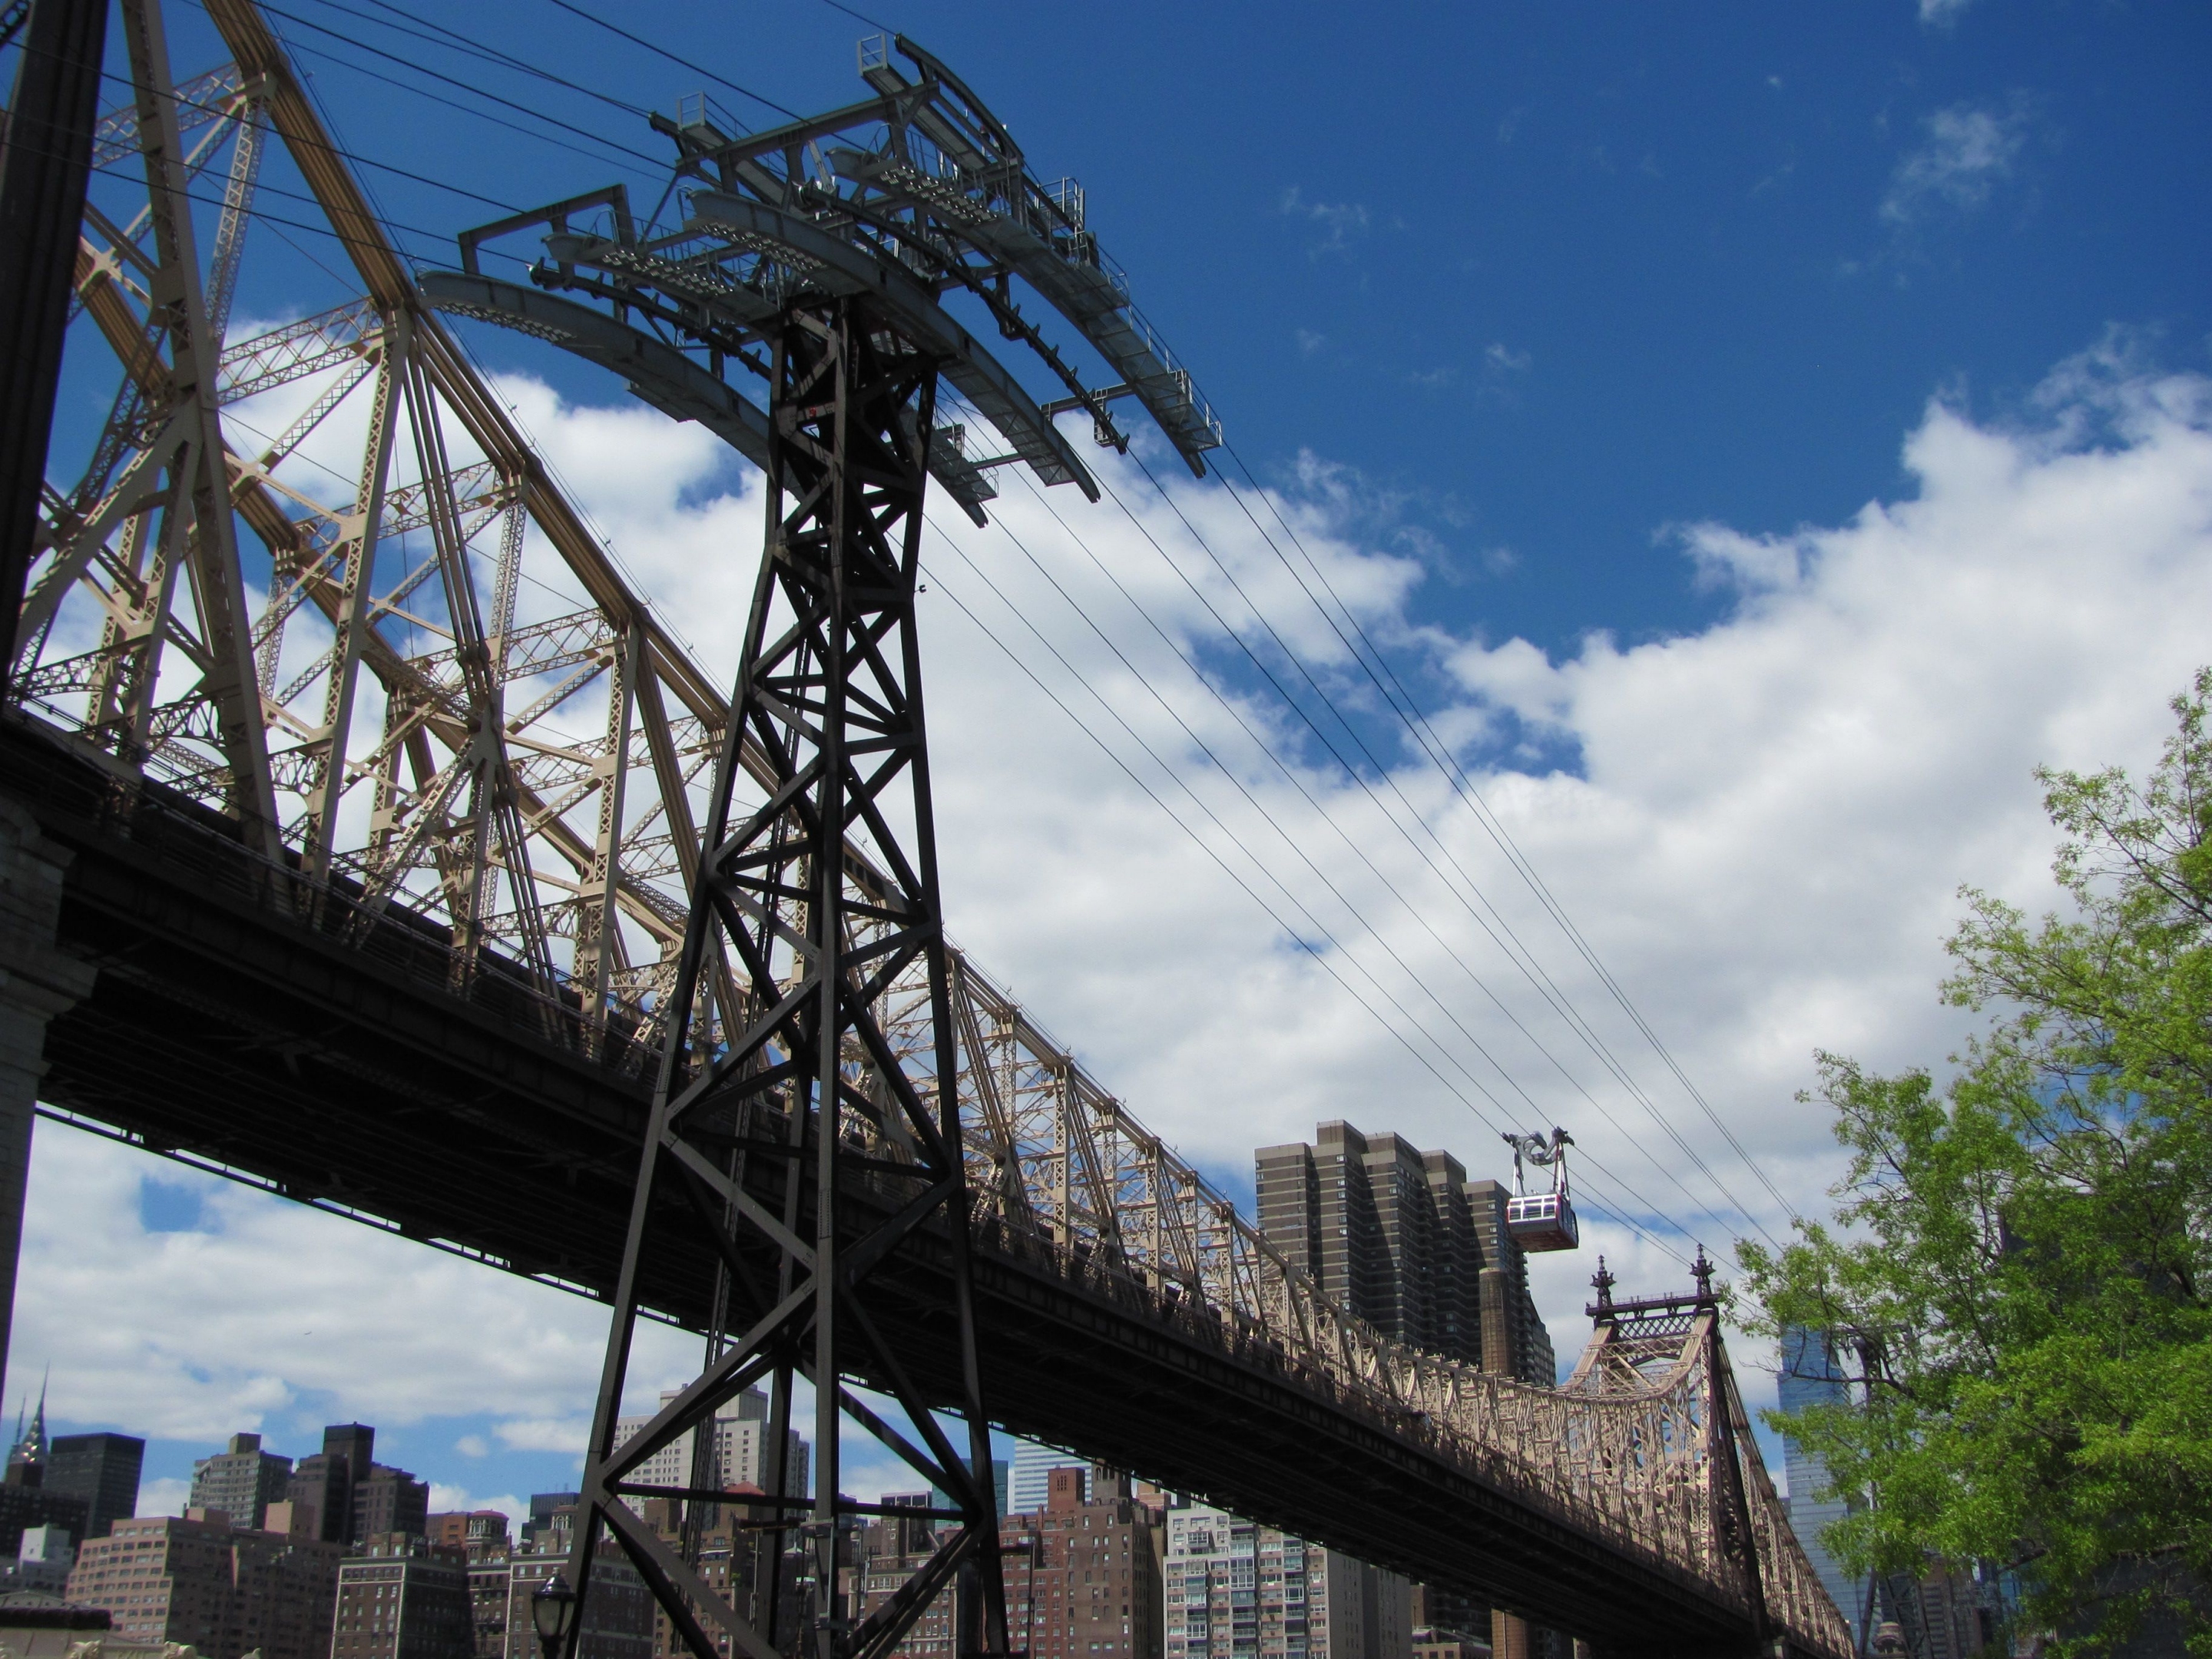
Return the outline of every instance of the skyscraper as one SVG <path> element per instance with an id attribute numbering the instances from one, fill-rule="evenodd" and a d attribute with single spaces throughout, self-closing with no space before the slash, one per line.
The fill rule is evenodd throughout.
<path id="1" fill-rule="evenodd" d="M 1088 1497 L 1089 1462 L 1076 1455 L 1042 1446 L 1024 1443 L 1017 1444 L 1006 1479 L 1003 1512 L 1012 1514 L 1035 1513 L 1047 1509 L 1053 1471 L 1059 1469 L 1077 1469 L 1086 1483 L 1085 1495 Z"/>
<path id="2" fill-rule="evenodd" d="M 1548 1384 L 1557 1381 L 1551 1342 L 1528 1291 L 1524 1258 L 1504 1227 L 1506 1189 L 1496 1181 L 1468 1181 L 1463 1167 L 1448 1152 L 1423 1152 L 1394 1133 L 1364 1134 L 1344 1121 L 1319 1124 L 1316 1141 L 1261 1148 L 1255 1156 L 1260 1229 L 1273 1244 L 1348 1310 L 1408 1345 Z M 1485 1318 L 1492 1323 L 1492 1356 L 1486 1361 Z"/>
<path id="3" fill-rule="evenodd" d="M 766 1491 L 770 1432 L 765 1394 L 750 1389 L 718 1408 L 715 1429 L 716 1467 L 710 1475 L 724 1491 L 746 1486 Z M 693 1437 L 688 1430 L 641 1465 L 632 1478 L 642 1484 L 686 1486 L 691 1484 Z M 786 1435 L 787 1484 L 792 1491 L 807 1490 L 809 1443 L 793 1429 Z M 618 1448 L 639 1433 L 652 1419 L 633 1414 L 617 1419 L 616 1442 Z M 660 1395 L 664 1405 L 675 1398 L 678 1390 L 668 1389 Z"/>
<path id="4" fill-rule="evenodd" d="M 267 1505 L 285 1498 L 292 1475 L 291 1459 L 262 1449 L 262 1438 L 258 1433 L 240 1433 L 231 1437 L 227 1451 L 195 1462 L 189 1501 L 192 1508 L 222 1511 L 237 1527 L 257 1529 L 262 1527 Z"/>
<path id="5" fill-rule="evenodd" d="M 356 1423 L 326 1426 L 321 1452 L 300 1459 L 286 1495 L 310 1517 L 301 1529 L 326 1541 L 347 1542 L 359 1535 L 355 1529 L 353 1492 L 356 1483 L 366 1480 L 373 1467 L 374 1427 Z"/>
<path id="6" fill-rule="evenodd" d="M 79 1553 L 66 1592 L 71 1601 L 110 1610 L 117 1637 L 126 1643 L 187 1643 L 204 1659 L 232 1659 L 258 1650 L 267 1659 L 327 1659 L 330 1650 L 331 1603 L 340 1553 L 336 1546 L 233 1528 L 228 1522 L 157 1517 L 118 1519 L 107 1537 L 93 1540 Z"/>
<path id="7" fill-rule="evenodd" d="M 54 1437 L 51 1443 L 44 1482 L 46 1490 L 83 1498 L 88 1505 L 87 1536 L 94 1538 L 106 1536 L 115 1521 L 135 1516 L 145 1445 L 144 1440 L 117 1433 L 98 1432 Z"/>
<path id="8" fill-rule="evenodd" d="M 1828 1478 L 1823 1462 L 1786 1434 L 1784 1437 L 1791 1527 L 1826 1589 L 1857 1633 L 1867 1612 L 1867 1580 L 1848 1577 L 1820 1541 L 1820 1530 L 1846 1515 L 1849 1506 L 1843 1496 L 1827 1493 Z M 1847 1377 L 1825 1338 L 1799 1327 L 1785 1330 L 1781 1341 L 1778 1400 L 1782 1412 L 1794 1413 L 1812 1406 L 1841 1402 L 1846 1399 Z"/>
<path id="9" fill-rule="evenodd" d="M 1212 1508 L 1176 1498 L 1169 1509 L 1164 1567 L 1165 1659 L 1412 1659 L 1412 1588 L 1404 1577 Z"/>

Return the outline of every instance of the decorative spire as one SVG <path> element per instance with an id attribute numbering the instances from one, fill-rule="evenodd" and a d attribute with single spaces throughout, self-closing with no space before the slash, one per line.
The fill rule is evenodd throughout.
<path id="1" fill-rule="evenodd" d="M 46 1433 L 44 1414 L 48 1382 L 42 1378 L 40 1398 L 27 1433 L 21 1430 L 20 1410 L 18 1437 L 8 1460 L 10 1465 L 43 1465 L 46 1449 Z"/>
<path id="2" fill-rule="evenodd" d="M 1711 1279 L 1714 1270 L 1700 1243 L 1698 1247 L 1697 1257 L 1691 1268 L 1697 1289 L 1696 1293 L 1698 1302 L 1711 1304 L 1714 1299 Z"/>
<path id="3" fill-rule="evenodd" d="M 1607 1267 L 1604 1257 L 1601 1254 L 1597 1260 L 1597 1268 L 1591 1282 L 1596 1291 L 1597 1307 L 1610 1308 L 1612 1304 L 1612 1294 L 1616 1280 Z"/>

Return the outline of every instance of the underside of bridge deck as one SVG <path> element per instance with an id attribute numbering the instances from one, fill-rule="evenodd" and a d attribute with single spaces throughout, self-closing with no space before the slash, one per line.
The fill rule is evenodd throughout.
<path id="1" fill-rule="evenodd" d="M 613 1282 L 649 1092 L 643 1069 L 617 1043 L 604 1062 L 562 1048 L 519 982 L 488 966 L 461 995 L 448 987 L 447 942 L 403 915 L 374 923 L 341 905 L 303 915 L 280 872 L 246 854 L 220 817 L 155 784 L 128 781 L 37 723 L 11 715 L 0 727 L 0 793 L 22 803 L 74 857 L 66 878 L 59 945 L 99 970 L 92 993 L 50 1027 L 44 1099 L 63 1112 L 158 1151 L 219 1164 L 279 1191 L 602 1297 Z M 1577 1533 L 1527 1496 L 1480 1479 L 1435 1445 L 1201 1309 L 1044 1239 L 986 1221 L 977 1235 L 976 1290 L 989 1414 L 1010 1431 L 1060 1443 L 1609 1648 L 1713 1654 L 1750 1650 L 1741 1616 L 1656 1563 Z M 865 1303 L 929 1398 L 958 1397 L 948 1288 L 934 1236 L 925 1233 L 876 1274 Z M 703 1328 L 714 1264 L 662 1254 L 644 1304 L 683 1325 Z M 848 1202 L 858 1226 L 903 1197 L 889 1175 Z M 751 1161 L 766 1182 L 772 1157 Z"/>

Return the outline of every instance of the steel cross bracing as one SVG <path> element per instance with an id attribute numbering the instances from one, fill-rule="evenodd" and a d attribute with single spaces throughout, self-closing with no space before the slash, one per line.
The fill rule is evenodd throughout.
<path id="1" fill-rule="evenodd" d="M 136 198 L 97 175 L 78 258 L 78 350 L 100 340 L 118 366 L 111 417 L 70 465 L 58 453 L 9 700 L 15 718 L 60 733 L 130 795 L 206 803 L 263 903 L 378 960 L 435 957 L 447 994 L 619 1075 L 648 1068 L 679 972 L 714 763 L 731 727 L 726 699 L 643 603 L 416 292 L 270 33 L 246 0 L 210 0 L 235 63 L 181 85 L 172 80 L 156 0 L 125 0 L 123 28 L 140 98 L 109 116 L 100 139 L 153 179 Z M 850 1038 L 840 1055 L 855 1152 L 900 1172 L 933 1155 L 916 1122 L 944 1123 L 939 1032 L 952 1031 L 959 1128 L 976 1251 L 1051 1267 L 1060 1279 L 1345 1411 L 1698 1595 L 1812 1654 L 1845 1652 L 1842 1623 L 1808 1569 L 1759 1463 L 1709 1312 L 1628 1340 L 1607 1324 L 1567 1390 L 1544 1390 L 1402 1348 L 1334 1307 L 962 952 L 945 947 L 940 1019 L 922 951 L 872 1002 L 888 1057 Z M 233 329 L 225 311 L 267 240 L 249 234 L 257 179 L 274 162 L 315 198 L 350 281 L 297 320 Z M 846 850 L 854 951 L 878 944 L 866 912 L 900 890 L 863 837 Z M 702 959 L 717 1051 L 752 991 L 744 963 L 716 948 Z M 746 812 L 765 802 L 777 769 L 756 736 L 744 738 L 732 799 Z M 912 1197 L 919 1176 L 884 1171 L 867 1178 Z M 204 236 L 177 203 L 211 198 Z"/>
<path id="2" fill-rule="evenodd" d="M 767 423 L 743 386 L 766 367 L 761 344 L 792 292 L 873 293 L 941 360 L 942 372 L 995 429 L 1002 453 L 970 455 L 971 434 L 955 425 L 936 430 L 929 464 L 940 485 L 980 524 L 995 466 L 1025 462 L 1048 483 L 1075 482 L 1095 499 L 1096 484 L 1051 419 L 1066 410 L 1088 412 L 1098 442 L 1126 449 L 1129 440 L 1113 420 L 1112 400 L 1135 398 L 1195 474 L 1221 441 L 1218 422 L 1130 296 L 1127 279 L 1085 225 L 1084 192 L 1072 179 L 1042 185 L 1004 126 L 945 66 L 903 36 L 862 41 L 860 70 L 876 96 L 825 115 L 741 137 L 721 130 L 702 96 L 653 123 L 678 149 L 667 194 L 681 210 L 673 224 L 640 223 L 620 184 L 477 228 L 462 238 L 462 270 L 426 274 L 423 292 L 442 309 L 526 331 L 623 373 L 640 397 L 676 416 L 702 421 L 759 461 Z M 946 294 L 965 295 L 1005 337 L 1029 346 L 1068 394 L 1041 404 L 937 303 Z M 1021 308 L 1014 277 L 1072 324 L 1115 379 L 1093 386 Z M 523 232 L 541 232 L 544 253 L 529 272 L 535 289 L 482 273 L 477 252 L 488 241 Z"/>
<path id="3" fill-rule="evenodd" d="M 938 1595 L 964 1575 L 980 1593 L 963 1599 L 960 1653 L 1008 1650 L 995 1497 L 967 1264 L 969 1214 L 957 1091 L 920 1087 L 956 1068 L 914 609 L 938 360 L 870 297 L 826 297 L 787 306 L 773 348 L 765 544 L 730 721 L 718 762 L 615 1305 L 610 1347 L 583 1473 L 571 1574 L 584 1596 L 602 1527 L 612 1531 L 698 1659 L 718 1659 L 712 1623 L 747 1654 L 867 1659 L 893 1650 Z M 787 1536 L 801 1538 L 810 1561 L 786 1631 L 780 1594 L 757 1607 L 715 1588 L 627 1501 L 658 1498 L 700 1507 L 724 1501 L 718 1481 L 673 1488 L 637 1484 L 634 1471 L 681 1436 L 710 1445 L 721 1405 L 766 1377 L 769 1445 L 752 1583 L 777 1583 Z M 865 1620 L 842 1603 L 837 1588 L 853 1518 L 884 1511 L 840 1492 L 842 1428 L 849 1416 L 952 1504 L 929 1559 Z M 742 1325 L 709 1332 L 708 1369 L 625 1443 L 617 1443 L 642 1271 L 654 1252 L 720 1252 L 716 1305 L 743 1309 Z M 956 1448 L 871 1311 L 873 1271 L 922 1228 L 948 1239 L 966 1447 Z M 913 973 L 927 1038 L 905 1054 L 892 1048 L 878 1020 L 887 988 Z M 813 1389 L 815 1433 L 811 1496 L 783 1457 L 797 1379 Z M 891 1215 L 856 1224 L 841 1203 L 852 1173 L 867 1171 L 904 1182 Z M 656 1178 L 674 1180 L 691 1200 L 688 1230 L 655 1222 Z M 884 1378 L 906 1425 L 887 1421 L 846 1386 L 854 1374 Z M 765 799 L 738 797 L 746 742 L 768 761 Z M 746 1164 L 766 1159 L 781 1200 L 772 1210 L 748 1190 Z M 739 1248 L 739 1234 L 767 1240 L 775 1266 L 766 1273 Z"/>

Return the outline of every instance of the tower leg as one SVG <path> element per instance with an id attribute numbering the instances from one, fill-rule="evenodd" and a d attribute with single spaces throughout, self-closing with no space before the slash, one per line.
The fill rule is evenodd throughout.
<path id="1" fill-rule="evenodd" d="M 45 839 L 33 814 L 14 800 L 0 798 L 0 1376 L 4 1376 L 9 1353 L 37 1091 L 46 1069 L 42 1051 L 49 1022 L 90 993 L 95 969 L 61 952 L 57 945 L 64 872 L 72 855 Z"/>
<path id="2" fill-rule="evenodd" d="M 747 1659 L 878 1659 L 963 1575 L 981 1589 L 981 1649 L 1003 1654 L 1006 1641 L 995 1504 L 968 1274 L 969 1212 L 914 613 L 936 366 L 863 298 L 795 306 L 784 315 L 773 369 L 766 544 L 708 810 L 690 916 L 665 1014 L 665 1037 L 582 1486 L 571 1581 L 584 1591 L 599 1539 L 611 1534 L 698 1659 L 719 1659 L 712 1625 Z M 756 1593 L 742 1607 L 709 1587 L 680 1545 L 646 1524 L 633 1502 L 655 1497 L 701 1504 L 726 1494 L 643 1483 L 640 1466 L 687 1431 L 712 1437 L 717 1408 L 759 1380 L 769 1382 L 772 1444 L 756 1510 Z M 841 1437 L 849 1426 L 871 1433 L 951 1504 L 933 1551 L 900 1588 L 878 1596 L 849 1552 L 854 1525 L 872 1508 L 840 1492 Z M 641 1299 L 714 1262 L 718 1325 L 707 1370 L 618 1446 L 632 1328 Z M 869 1314 L 872 1278 L 908 1240 L 927 1232 L 940 1249 L 951 1283 L 945 1323 L 957 1346 L 957 1393 L 927 1398 Z M 895 1049 L 877 1011 L 892 991 L 927 1003 L 927 1040 Z M 783 1434 L 803 1387 L 812 1390 L 811 1483 L 802 1481 Z M 890 1424 L 853 1395 L 854 1377 L 891 1397 L 905 1423 Z M 965 1419 L 964 1449 L 938 1423 L 940 1410 Z"/>

